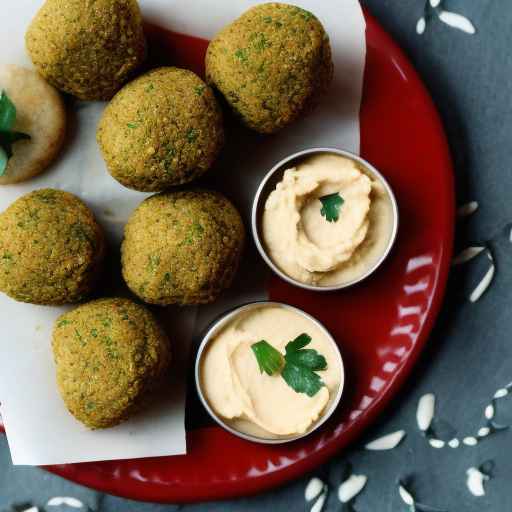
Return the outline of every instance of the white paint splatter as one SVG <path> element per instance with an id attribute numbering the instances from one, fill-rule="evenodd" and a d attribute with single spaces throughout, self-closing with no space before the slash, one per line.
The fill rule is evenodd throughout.
<path id="1" fill-rule="evenodd" d="M 500 388 L 502 389 L 498 389 L 494 395 L 494 398 L 497 399 L 503 398 L 509 394 L 509 390 L 506 388 Z"/>
<path id="2" fill-rule="evenodd" d="M 457 211 L 457 216 L 460 218 L 466 217 L 473 214 L 478 208 L 480 204 L 476 201 L 471 201 L 460 206 Z"/>
<path id="3" fill-rule="evenodd" d="M 442 10 L 438 14 L 440 20 L 444 23 L 452 27 L 460 30 L 469 34 L 475 34 L 476 30 L 474 26 L 470 20 L 464 16 L 453 12 Z"/>
<path id="4" fill-rule="evenodd" d="M 453 259 L 452 264 L 454 266 L 463 264 L 470 261 L 478 255 L 484 250 L 485 250 L 485 246 L 470 246 L 463 250 Z"/>
<path id="5" fill-rule="evenodd" d="M 489 480 L 489 476 L 481 472 L 478 468 L 470 467 L 467 471 L 467 479 L 466 483 L 469 490 L 471 494 L 475 496 L 480 497 L 485 495 L 484 482 L 485 481 Z"/>
<path id="6" fill-rule="evenodd" d="M 491 433 L 491 429 L 488 427 L 483 427 L 479 429 L 477 435 L 481 438 L 486 437 Z"/>
<path id="7" fill-rule="evenodd" d="M 424 17 L 421 17 L 418 21 L 416 25 L 416 30 L 417 34 L 421 35 L 425 32 L 426 26 L 426 21 Z"/>
<path id="8" fill-rule="evenodd" d="M 493 404 L 491 402 L 485 409 L 484 414 L 486 419 L 490 420 L 494 418 L 495 412 L 495 408 Z"/>
<path id="9" fill-rule="evenodd" d="M 313 477 L 309 482 L 306 487 L 305 492 L 305 500 L 309 502 L 319 496 L 321 492 L 325 490 L 325 485 L 323 481 L 316 477 Z"/>
<path id="10" fill-rule="evenodd" d="M 399 485 L 399 494 L 404 503 L 409 506 L 414 506 L 415 501 L 412 495 L 401 485 Z"/>
<path id="11" fill-rule="evenodd" d="M 393 449 L 398 446 L 406 434 L 404 430 L 399 430 L 376 439 L 369 443 L 365 445 L 365 449 L 378 451 L 383 450 L 388 450 Z"/>
<path id="12" fill-rule="evenodd" d="M 463 439 L 463 443 L 468 446 L 475 446 L 478 444 L 478 440 L 477 438 L 472 436 L 468 436 Z"/>
<path id="13" fill-rule="evenodd" d="M 435 410 L 435 394 L 429 393 L 424 395 L 419 399 L 416 416 L 419 429 L 424 432 L 429 428 L 433 419 Z"/>
<path id="14" fill-rule="evenodd" d="M 84 504 L 79 500 L 75 498 L 71 497 L 54 497 L 47 502 L 47 506 L 67 506 L 73 508 L 83 508 Z"/>
<path id="15" fill-rule="evenodd" d="M 439 449 L 444 448 L 445 444 L 446 443 L 442 440 L 432 438 L 428 440 L 429 444 L 434 448 Z"/>
<path id="16" fill-rule="evenodd" d="M 455 449 L 459 447 L 460 446 L 460 442 L 459 439 L 455 438 L 453 438 L 448 442 L 448 446 L 451 448 Z"/>
<path id="17" fill-rule="evenodd" d="M 311 508 L 310 512 L 321 512 L 323 509 L 327 495 L 327 492 L 323 492 L 316 501 Z"/>
<path id="18" fill-rule="evenodd" d="M 363 475 L 357 475 L 353 474 L 339 486 L 338 493 L 338 498 L 341 503 L 347 503 L 355 498 L 364 488 L 367 482 L 367 476 Z"/>
<path id="19" fill-rule="evenodd" d="M 478 301 L 488 288 L 493 280 L 495 272 L 495 266 L 492 262 L 489 269 L 478 285 L 476 287 L 471 294 L 469 298 L 470 302 L 474 303 L 474 302 Z"/>

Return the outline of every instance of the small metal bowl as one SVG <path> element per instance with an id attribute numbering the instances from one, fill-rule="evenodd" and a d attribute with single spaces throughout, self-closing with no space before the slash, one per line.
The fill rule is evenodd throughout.
<path id="1" fill-rule="evenodd" d="M 379 171 L 368 162 L 357 155 L 346 151 L 334 148 L 311 148 L 299 152 L 287 157 L 276 164 L 263 179 L 256 193 L 252 209 L 252 233 L 258 251 L 271 270 L 284 280 L 291 284 L 304 289 L 322 292 L 340 290 L 355 285 L 373 274 L 388 256 L 396 240 L 399 222 L 398 205 L 394 194 L 388 182 Z M 382 183 L 391 200 L 393 211 L 393 229 L 387 247 L 375 264 L 359 277 L 350 281 L 336 285 L 325 286 L 303 283 L 285 274 L 272 260 L 266 250 L 261 228 L 262 215 L 268 197 L 282 179 L 284 171 L 310 156 L 324 153 L 328 153 L 342 156 L 353 160 L 369 174 Z"/>
<path id="2" fill-rule="evenodd" d="M 345 371 L 339 347 L 332 336 L 322 324 L 312 316 L 297 308 L 283 303 L 268 301 L 258 301 L 245 304 L 227 312 L 213 322 L 207 327 L 202 335 L 202 339 L 197 352 L 195 364 L 195 379 L 196 387 L 200 400 L 210 415 L 218 425 L 240 438 L 250 441 L 263 444 L 285 444 L 303 438 L 316 430 L 330 418 L 340 402 L 345 382 Z M 318 420 L 311 425 L 307 432 L 295 436 L 266 438 L 253 435 L 237 430 L 214 411 L 202 390 L 201 369 L 203 355 L 211 340 L 236 317 L 250 310 L 268 306 L 276 306 L 291 310 L 305 317 L 312 322 L 323 332 L 333 345 L 341 373 L 339 386 L 335 396 L 330 399 L 325 411 Z"/>

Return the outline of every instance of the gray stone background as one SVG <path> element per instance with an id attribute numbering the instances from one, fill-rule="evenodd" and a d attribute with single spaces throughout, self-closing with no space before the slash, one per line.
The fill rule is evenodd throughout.
<path id="1" fill-rule="evenodd" d="M 365 4 L 408 54 L 429 88 L 444 121 L 456 166 L 458 204 L 477 199 L 481 207 L 473 216 L 459 223 L 457 234 L 458 249 L 474 241 L 488 241 L 496 261 L 497 272 L 493 285 L 477 304 L 471 304 L 466 297 L 486 270 L 485 257 L 453 270 L 445 303 L 429 345 L 406 387 L 388 408 L 380 423 L 367 433 L 366 440 L 401 428 L 407 431 L 407 438 L 398 448 L 387 452 L 365 452 L 355 447 L 336 458 L 314 473 L 330 484 L 332 491 L 325 506 L 326 511 L 342 510 L 335 491 L 342 477 L 344 464 L 349 460 L 355 472 L 369 475 L 367 487 L 355 502 L 354 509 L 360 512 L 398 512 L 408 510 L 397 495 L 397 478 L 409 477 L 411 490 L 419 501 L 452 512 L 512 512 L 512 431 L 494 435 L 473 448 L 433 450 L 419 434 L 415 422 L 416 401 L 425 392 L 434 392 L 437 397 L 437 428 L 447 436 L 464 435 L 482 425 L 482 413 L 496 389 L 512 381 L 512 309 L 510 305 L 512 286 L 512 246 L 508 237 L 512 215 L 512 100 L 512 4 L 510 0 L 444 0 L 444 8 L 463 14 L 472 20 L 477 29 L 476 35 L 471 36 L 449 27 L 432 17 L 423 36 L 416 35 L 415 26 L 424 9 L 425 0 L 363 0 Z M 0 510 L 15 510 L 14 506 L 26 503 L 42 506 L 52 496 L 71 496 L 81 499 L 93 511 L 154 512 L 181 508 L 187 511 L 259 511 L 271 506 L 273 511 L 308 510 L 304 500 L 304 488 L 311 475 L 262 496 L 235 501 L 177 507 L 135 503 L 82 488 L 36 468 L 12 467 L 5 438 L 0 436 Z M 465 485 L 467 468 L 489 460 L 494 462 L 492 478 L 486 485 L 486 497 L 472 497 Z M 512 401 L 500 400 L 499 421 L 512 424 Z"/>

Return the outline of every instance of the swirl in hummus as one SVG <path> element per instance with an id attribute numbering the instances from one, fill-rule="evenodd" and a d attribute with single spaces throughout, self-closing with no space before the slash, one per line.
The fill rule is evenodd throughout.
<path id="1" fill-rule="evenodd" d="M 321 153 L 304 159 L 296 167 L 285 170 L 283 178 L 268 197 L 263 215 L 262 230 L 267 252 L 276 266 L 288 276 L 303 283 L 321 286 L 332 286 L 347 283 L 356 280 L 364 275 L 375 266 L 388 247 L 393 233 L 395 219 L 392 200 L 382 181 L 353 160 L 342 156 L 328 153 Z M 332 194 L 339 194 L 343 203 L 340 208 L 337 220 L 329 222 L 322 213 L 322 204 L 320 199 Z"/>
<path id="2" fill-rule="evenodd" d="M 234 429 L 257 437 L 270 439 L 294 436 L 308 432 L 323 416 L 335 400 L 343 383 L 344 375 L 340 354 L 329 335 L 312 320 L 295 309 L 276 304 L 266 304 L 253 307 L 238 314 L 211 339 L 203 355 L 200 368 L 200 383 L 203 394 L 210 407 L 223 421 Z M 316 350 L 324 356 L 327 362 L 327 368 L 320 372 L 324 386 L 312 397 L 295 391 L 278 375 L 269 376 L 261 371 L 250 345 L 264 339 L 284 355 L 286 344 L 302 333 L 307 333 L 313 339 L 308 347 Z"/>

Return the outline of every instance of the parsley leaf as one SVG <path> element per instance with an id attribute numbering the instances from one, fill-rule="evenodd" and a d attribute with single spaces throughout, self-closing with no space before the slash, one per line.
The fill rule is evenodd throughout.
<path id="1" fill-rule="evenodd" d="M 299 393 L 305 393 L 312 398 L 321 388 L 324 384 L 319 375 L 315 372 L 327 369 L 327 362 L 324 356 L 320 354 L 314 349 L 303 349 L 311 342 L 311 338 L 308 334 L 303 333 L 294 340 L 286 344 L 285 365 L 283 369 L 282 376 L 290 387 Z"/>
<path id="2" fill-rule="evenodd" d="M 338 193 L 334 193 L 323 196 L 318 199 L 322 202 L 321 215 L 325 217 L 328 222 L 334 222 L 338 221 L 339 217 L 339 212 L 341 207 L 344 203 L 344 199 Z"/>
<path id="3" fill-rule="evenodd" d="M 16 120 L 16 110 L 15 106 L 3 90 L 0 95 L 0 176 L 4 175 L 6 171 L 9 158 L 11 158 L 13 153 L 12 146 L 15 142 L 25 139 L 30 139 L 29 135 L 11 130 L 14 125 Z"/>
<path id="4" fill-rule="evenodd" d="M 256 357 L 259 367 L 261 373 L 265 372 L 270 376 L 279 371 L 283 368 L 284 362 L 282 354 L 266 341 L 262 340 L 253 344 L 251 347 Z"/>
<path id="5" fill-rule="evenodd" d="M 0 131 L 7 131 L 11 130 L 15 122 L 16 118 L 16 109 L 14 105 L 3 90 L 0 95 Z"/>
<path id="6" fill-rule="evenodd" d="M 281 353 L 264 340 L 254 344 L 251 347 L 256 357 L 261 373 L 264 372 L 271 376 L 280 371 L 282 377 L 291 388 L 298 393 L 305 393 L 312 398 L 324 385 L 320 376 L 315 372 L 327 369 L 327 362 L 324 356 L 320 354 L 314 349 L 304 349 L 311 341 L 311 337 L 304 332 L 286 345 L 284 359 Z"/>

